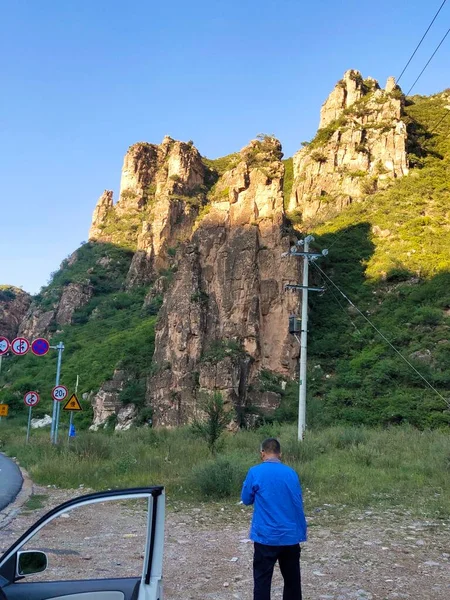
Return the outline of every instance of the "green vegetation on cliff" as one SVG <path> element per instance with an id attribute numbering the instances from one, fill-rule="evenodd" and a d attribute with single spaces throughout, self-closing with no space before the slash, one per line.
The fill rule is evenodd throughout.
<path id="1" fill-rule="evenodd" d="M 329 248 L 329 256 L 317 263 L 325 272 L 438 391 L 447 399 L 450 382 L 450 238 L 449 216 L 450 196 L 450 118 L 446 118 L 448 97 L 437 95 L 429 98 L 415 97 L 409 100 L 405 109 L 411 139 L 410 159 L 416 166 L 407 177 L 398 180 L 389 188 L 369 196 L 313 230 L 317 248 Z M 445 402 L 422 381 L 338 292 L 326 281 L 327 291 L 323 296 L 311 295 L 309 383 L 309 423 L 313 425 L 339 421 L 386 425 L 407 422 L 419 427 L 428 427 L 450 424 L 450 413 Z M 321 273 L 312 268 L 314 283 L 324 284 Z"/>
<path id="2" fill-rule="evenodd" d="M 149 373 L 154 347 L 154 331 L 156 319 L 143 305 L 147 289 L 140 287 L 125 292 L 124 285 L 132 255 L 129 251 L 110 244 L 87 243 L 81 246 L 72 257 L 64 261 L 60 269 L 52 276 L 51 281 L 35 298 L 36 307 L 49 311 L 60 297 L 65 286 L 70 283 L 82 283 L 92 287 L 93 295 L 87 304 L 75 311 L 71 325 L 53 324 L 52 344 L 56 345 L 61 339 L 65 346 L 62 363 L 61 382 L 73 392 L 76 379 L 79 374 L 79 395 L 96 393 L 103 383 L 111 378 L 116 368 L 123 368 L 133 382 L 139 383 Z M 33 411 L 35 416 L 42 416 L 51 410 L 51 393 L 56 372 L 56 353 L 52 349 L 45 357 L 37 357 L 30 353 L 22 357 L 9 357 L 4 360 L 0 381 L 0 402 L 7 402 L 11 408 L 11 418 L 24 416 L 26 409 L 22 403 L 24 393 L 30 390 L 39 391 L 42 400 Z M 92 419 L 92 409 L 89 401 L 83 401 L 83 413 L 77 416 L 77 423 L 83 426 L 91 425 Z"/>

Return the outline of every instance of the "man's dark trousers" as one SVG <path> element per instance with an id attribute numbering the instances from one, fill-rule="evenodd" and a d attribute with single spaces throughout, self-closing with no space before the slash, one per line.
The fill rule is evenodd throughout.
<path id="1" fill-rule="evenodd" d="M 278 559 L 280 570 L 284 580 L 283 600 L 302 600 L 301 587 L 300 562 L 300 548 L 299 544 L 284 546 L 275 546 L 262 544 L 254 542 L 254 549 L 253 571 L 254 579 L 254 600 L 270 600 L 271 583 L 274 567 Z"/>

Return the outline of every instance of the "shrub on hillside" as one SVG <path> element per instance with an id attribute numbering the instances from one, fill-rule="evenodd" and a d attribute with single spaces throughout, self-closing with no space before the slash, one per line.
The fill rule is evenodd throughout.
<path id="1" fill-rule="evenodd" d="M 209 499 L 221 499 L 234 496 L 239 497 L 240 491 L 249 465 L 235 457 L 220 457 L 216 460 L 197 465 L 192 471 L 191 486 L 202 498 Z"/>

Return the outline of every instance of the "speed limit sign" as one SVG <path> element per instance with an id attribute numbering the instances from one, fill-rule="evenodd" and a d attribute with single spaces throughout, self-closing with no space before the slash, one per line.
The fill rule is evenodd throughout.
<path id="1" fill-rule="evenodd" d="M 31 408 L 37 405 L 40 399 L 40 398 L 38 393 L 34 391 L 29 391 L 31 392 L 27 392 L 24 396 L 24 403 Z"/>
<path id="2" fill-rule="evenodd" d="M 60 402 L 64 400 L 67 396 L 68 395 L 68 391 L 66 387 L 62 385 L 58 385 L 53 388 L 52 393 L 52 397 L 55 401 Z"/>

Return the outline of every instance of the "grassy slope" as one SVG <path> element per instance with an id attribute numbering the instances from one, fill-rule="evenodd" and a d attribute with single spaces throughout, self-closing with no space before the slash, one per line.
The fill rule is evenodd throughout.
<path id="1" fill-rule="evenodd" d="M 335 427 L 310 433 L 302 444 L 298 444 L 295 425 L 267 425 L 257 431 L 243 431 L 226 435 L 217 462 L 211 462 L 205 442 L 198 440 L 189 428 L 173 430 L 155 430 L 147 428 L 111 435 L 104 433 L 83 433 L 69 443 L 65 441 L 56 448 L 50 446 L 47 432 L 33 432 L 30 445 L 23 444 L 25 430 L 3 428 L 0 432 L 0 448 L 17 457 L 36 482 L 75 489 L 81 484 L 96 489 L 102 489 L 163 483 L 171 499 L 230 498 L 235 504 L 247 469 L 258 460 L 256 451 L 262 438 L 276 435 L 281 440 L 284 460 L 298 471 L 302 480 L 307 512 L 327 504 L 340 511 L 344 506 L 351 508 L 374 508 L 407 509 L 421 517 L 446 518 L 450 513 L 450 479 L 448 475 L 449 437 L 443 432 L 421 432 L 409 427 L 391 428 L 387 430 Z"/>
<path id="2" fill-rule="evenodd" d="M 367 315 L 388 338 L 446 398 L 450 385 L 450 233 L 449 218 L 450 196 L 450 117 L 445 119 L 432 137 L 428 134 L 446 113 L 444 106 L 449 101 L 439 95 L 431 98 L 415 97 L 406 109 L 410 128 L 417 134 L 417 142 L 410 150 L 410 158 L 421 166 L 386 190 L 372 195 L 315 229 L 316 245 L 331 249 L 328 258 L 320 261 L 320 266 Z M 323 297 L 311 297 L 310 348 L 310 423 L 330 423 L 340 420 L 368 424 L 409 422 L 421 427 L 450 423 L 450 414 L 445 404 L 377 335 L 334 288 L 330 288 Z M 430 351 L 432 359 L 428 362 L 413 359 L 415 351 Z M 321 276 L 313 269 L 314 281 L 322 283 Z M 383 235 L 376 235 L 373 226 L 378 226 Z"/>

